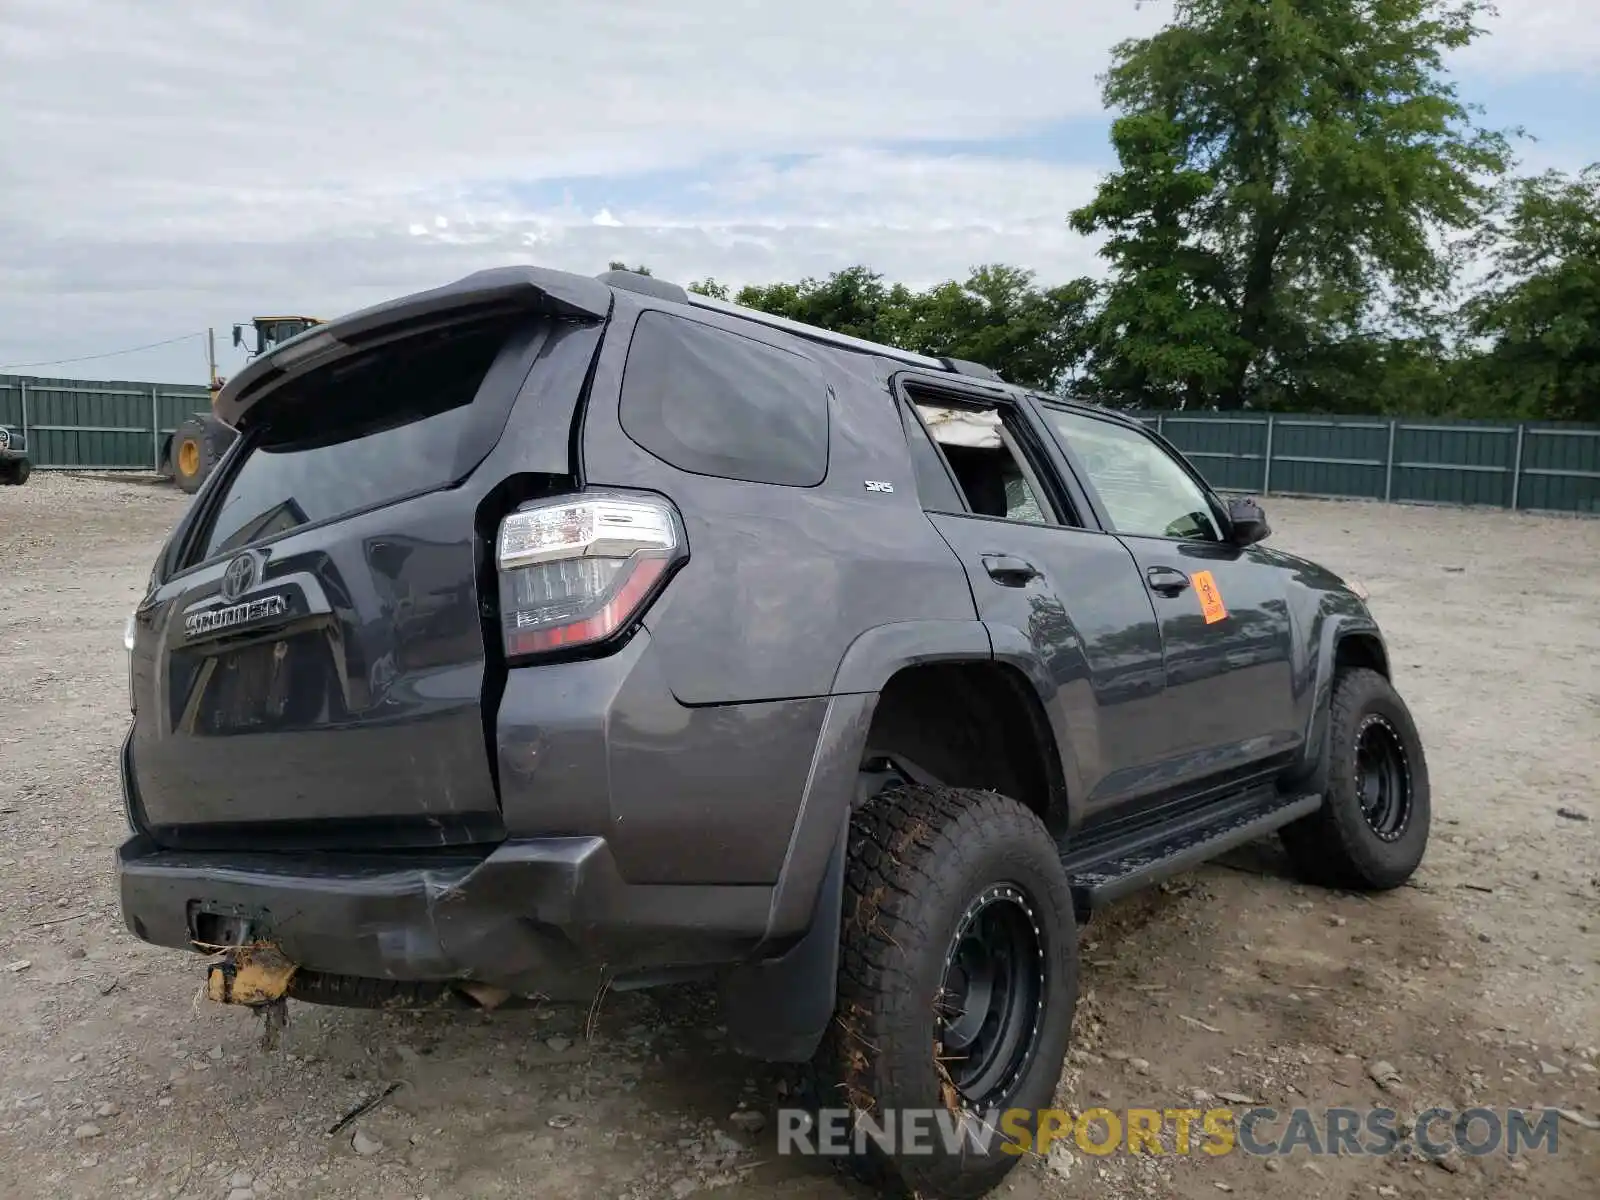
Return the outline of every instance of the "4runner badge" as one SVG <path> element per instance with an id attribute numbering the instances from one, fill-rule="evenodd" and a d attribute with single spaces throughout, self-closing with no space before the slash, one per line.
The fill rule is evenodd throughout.
<path id="1" fill-rule="evenodd" d="M 894 489 L 893 484 L 887 481 L 865 480 L 865 489 L 870 492 L 883 493 L 893 493 Z"/>
<path id="2" fill-rule="evenodd" d="M 184 621 L 185 636 L 189 638 L 206 635 L 284 615 L 288 610 L 287 599 L 281 595 L 270 595 L 246 602 L 188 614 Z"/>

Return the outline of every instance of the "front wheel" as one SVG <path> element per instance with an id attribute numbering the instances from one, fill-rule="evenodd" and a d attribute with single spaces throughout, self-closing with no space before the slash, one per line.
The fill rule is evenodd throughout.
<path id="1" fill-rule="evenodd" d="M 854 817 L 849 840 L 838 999 L 834 1021 L 813 1065 L 817 1103 L 826 1115 L 846 1110 L 852 1166 L 868 1178 L 929 1199 L 979 1197 L 999 1183 L 1031 1143 L 1038 1111 L 1050 1107 L 1068 1044 L 1076 998 L 1077 948 L 1073 903 L 1055 842 L 1037 817 L 1017 802 L 994 793 L 906 785 L 883 793 Z"/>
<path id="2" fill-rule="evenodd" d="M 1410 879 L 1425 855 L 1431 820 L 1431 790 L 1424 749 L 1410 712 L 1388 679 L 1369 668 L 1344 671 L 1335 680 L 1329 719 L 1329 768 L 1323 807 L 1281 830 L 1281 838 L 1298 874 L 1308 882 L 1369 891 L 1396 889 Z"/>
<path id="3" fill-rule="evenodd" d="M 11 486 L 20 486 L 26 483 L 31 473 L 31 463 L 25 458 L 0 463 L 0 485 Z"/>

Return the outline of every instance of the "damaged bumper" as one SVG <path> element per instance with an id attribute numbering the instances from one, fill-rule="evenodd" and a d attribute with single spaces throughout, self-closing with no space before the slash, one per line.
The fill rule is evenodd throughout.
<path id="1" fill-rule="evenodd" d="M 129 930 L 148 943 L 210 952 L 222 946 L 270 942 L 300 971 L 344 977 L 415 982 L 473 982 L 554 999 L 589 999 L 603 979 L 619 986 L 659 982 L 748 958 L 765 930 L 772 893 L 770 887 L 633 885 L 623 880 L 602 837 L 561 837 L 508 841 L 486 854 L 375 855 L 202 852 L 163 849 L 141 834 L 119 848 L 118 868 L 122 910 Z"/>

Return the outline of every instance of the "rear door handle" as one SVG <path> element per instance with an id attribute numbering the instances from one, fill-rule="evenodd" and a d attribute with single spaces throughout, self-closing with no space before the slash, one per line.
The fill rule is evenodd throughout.
<path id="1" fill-rule="evenodd" d="M 1147 579 L 1150 589 L 1164 596 L 1177 596 L 1191 585 L 1189 577 L 1182 572 L 1170 567 L 1157 566 L 1147 569 Z"/>
<path id="2" fill-rule="evenodd" d="M 989 576 L 1002 586 L 1015 587 L 1023 587 L 1031 580 L 1040 576 L 1040 572 L 1033 565 L 1022 559 L 1006 555 L 986 555 L 981 559 Z"/>

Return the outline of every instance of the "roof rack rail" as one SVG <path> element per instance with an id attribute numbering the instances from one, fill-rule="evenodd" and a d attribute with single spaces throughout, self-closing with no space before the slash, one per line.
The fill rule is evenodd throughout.
<path id="1" fill-rule="evenodd" d="M 910 365 L 938 370 L 947 369 L 939 359 L 854 337 L 695 293 L 689 293 L 687 298 L 690 305 L 743 318 L 768 327 L 782 330 L 812 341 L 873 354 Z"/>
<path id="2" fill-rule="evenodd" d="M 637 272 L 622 270 L 609 270 L 594 277 L 600 282 L 616 288 L 659 299 L 735 316 L 816 342 L 874 354 L 910 365 L 996 382 L 1004 382 L 998 373 L 984 365 L 960 359 L 932 357 L 828 330 L 687 290 L 679 285 Z"/>
<path id="3" fill-rule="evenodd" d="M 664 300 L 685 304 L 690 300 L 687 291 L 679 285 L 637 272 L 624 270 L 609 270 L 594 277 L 600 282 L 624 290 Z"/>

